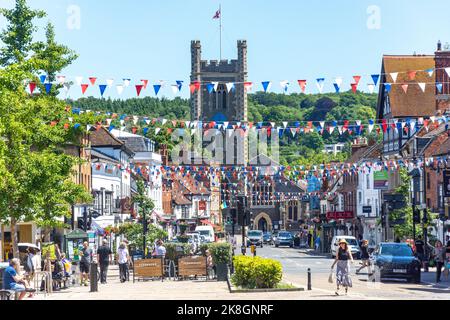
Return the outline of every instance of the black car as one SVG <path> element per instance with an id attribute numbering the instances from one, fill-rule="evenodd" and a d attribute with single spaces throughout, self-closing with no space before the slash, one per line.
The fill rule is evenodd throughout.
<path id="1" fill-rule="evenodd" d="M 375 278 L 379 280 L 386 278 L 395 279 L 402 278 L 407 279 L 408 282 L 420 283 L 421 279 L 421 271 L 420 269 L 421 265 L 420 260 L 414 256 L 412 248 L 407 243 L 380 243 L 375 250 L 372 257 L 372 261 L 375 269 Z"/>

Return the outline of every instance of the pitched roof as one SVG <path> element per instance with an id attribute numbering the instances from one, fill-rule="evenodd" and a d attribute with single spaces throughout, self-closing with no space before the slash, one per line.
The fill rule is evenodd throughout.
<path id="1" fill-rule="evenodd" d="M 94 148 L 92 148 L 91 151 L 91 156 L 92 162 L 95 162 L 96 160 L 103 161 L 107 161 L 112 162 L 118 164 L 119 162 L 120 161 L 115 158 L 102 152 L 101 151 Z"/>
<path id="2" fill-rule="evenodd" d="M 392 83 L 391 91 L 388 95 L 390 103 L 392 117 L 413 117 L 430 116 L 434 115 L 436 111 L 435 92 L 435 86 L 429 84 L 435 82 L 435 73 L 430 77 L 427 71 L 418 71 L 414 80 L 410 80 L 408 72 L 411 71 L 434 69 L 435 65 L 434 55 L 384 55 L 382 62 L 382 70 L 383 78 L 380 84 L 379 96 L 377 110 L 378 118 L 384 118 L 383 114 L 384 104 L 387 95 L 384 91 L 383 83 Z M 390 74 L 398 72 L 399 73 L 397 78 L 395 84 Z M 427 83 L 424 93 L 417 83 Z M 408 84 L 407 94 L 404 92 L 401 84 Z"/>
<path id="3" fill-rule="evenodd" d="M 97 130 L 95 129 L 90 131 L 91 145 L 91 146 L 96 147 L 103 147 L 107 146 L 116 147 L 121 147 L 125 144 L 124 143 L 112 135 L 107 129 L 102 126 Z"/>
<path id="4" fill-rule="evenodd" d="M 349 163 L 356 163 L 361 161 L 374 160 L 379 160 L 382 153 L 383 147 L 383 143 L 376 143 L 375 145 L 360 148 L 357 150 L 355 152 L 347 161 Z"/>

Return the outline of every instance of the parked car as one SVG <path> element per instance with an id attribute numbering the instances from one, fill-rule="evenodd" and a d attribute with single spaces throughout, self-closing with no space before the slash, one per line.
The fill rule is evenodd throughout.
<path id="1" fill-rule="evenodd" d="M 347 236 L 341 235 L 343 236 L 334 236 L 331 242 L 331 254 L 332 258 L 335 258 L 339 247 L 339 241 L 343 239 L 347 242 L 349 248 L 354 259 L 359 259 L 360 257 L 360 248 L 358 242 L 355 237 L 351 236 Z"/>
<path id="2" fill-rule="evenodd" d="M 265 232 L 263 235 L 263 240 L 264 244 L 271 244 L 272 242 L 272 234 L 269 232 Z"/>
<path id="3" fill-rule="evenodd" d="M 263 241 L 264 243 L 263 236 L 263 232 L 260 230 L 249 230 L 247 234 L 247 247 L 250 247 L 251 244 L 255 244 L 257 246 L 263 247 Z"/>
<path id="4" fill-rule="evenodd" d="M 281 231 L 280 233 L 279 231 L 277 238 L 275 242 L 275 247 L 284 246 L 286 246 L 293 247 L 294 243 L 294 239 L 292 233 L 285 231 Z"/>
<path id="5" fill-rule="evenodd" d="M 408 282 L 420 283 L 421 279 L 421 265 L 420 261 L 414 254 L 410 246 L 405 243 L 380 243 L 376 248 L 371 258 L 371 261 L 375 269 L 375 277 L 380 280 L 384 278 L 402 278 L 407 279 Z"/>
<path id="6" fill-rule="evenodd" d="M 212 226 L 197 226 L 195 230 L 195 231 L 199 233 L 200 235 L 205 237 L 206 242 L 211 242 L 209 243 L 215 242 L 214 230 Z"/>

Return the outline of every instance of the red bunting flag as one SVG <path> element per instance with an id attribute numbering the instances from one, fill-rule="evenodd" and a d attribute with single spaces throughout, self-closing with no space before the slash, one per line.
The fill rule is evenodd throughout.
<path id="1" fill-rule="evenodd" d="M 69 129 L 70 126 L 69 123 L 65 123 L 64 125 L 64 129 L 67 129 L 65 130 Z"/>
<path id="2" fill-rule="evenodd" d="M 302 92 L 305 93 L 306 86 L 307 82 L 307 80 L 298 80 L 298 82 Z"/>
<path id="3" fill-rule="evenodd" d="M 94 86 L 96 82 L 97 78 L 95 77 L 89 77 L 89 79 L 92 85 Z"/>
<path id="4" fill-rule="evenodd" d="M 253 82 L 244 82 L 244 87 L 245 89 L 249 89 L 250 90 L 251 89 L 253 84 L 251 83 Z"/>
<path id="5" fill-rule="evenodd" d="M 358 84 L 356 83 L 352 83 L 351 86 L 353 93 L 356 93 L 357 91 Z"/>
<path id="6" fill-rule="evenodd" d="M 135 86 L 136 88 L 137 96 L 140 96 L 141 91 L 143 87 L 143 85 L 137 85 Z"/>
<path id="7" fill-rule="evenodd" d="M 200 82 L 199 81 L 196 81 L 194 82 L 195 90 L 200 90 Z"/>
<path id="8" fill-rule="evenodd" d="M 414 80 L 416 76 L 417 71 L 409 71 L 408 74 L 410 80 Z"/>
<path id="9" fill-rule="evenodd" d="M 144 89 L 146 89 L 148 84 L 149 80 L 144 79 L 140 81 L 143 83 Z"/>
<path id="10" fill-rule="evenodd" d="M 361 76 L 357 75 L 356 75 L 354 76 L 353 77 L 353 78 L 356 84 L 356 86 L 358 86 L 361 79 Z"/>
<path id="11" fill-rule="evenodd" d="M 29 85 L 30 94 L 34 94 L 33 93 L 36 88 L 36 83 L 34 82 L 30 82 Z"/>
<path id="12" fill-rule="evenodd" d="M 383 133 L 386 133 L 387 129 L 387 123 L 386 119 L 382 119 L 382 125 Z"/>
<path id="13" fill-rule="evenodd" d="M 191 94 L 193 94 L 195 91 L 195 85 L 194 84 L 190 84 L 189 86 Z"/>
<path id="14" fill-rule="evenodd" d="M 403 83 L 402 88 L 405 94 L 407 93 L 408 88 L 408 84 L 404 84 Z"/>
<path id="15" fill-rule="evenodd" d="M 137 128 L 136 127 L 132 127 L 132 133 L 135 134 L 136 134 L 137 130 Z"/>
<path id="16" fill-rule="evenodd" d="M 89 86 L 88 84 L 81 84 L 82 92 L 83 96 L 84 95 L 86 91 Z"/>

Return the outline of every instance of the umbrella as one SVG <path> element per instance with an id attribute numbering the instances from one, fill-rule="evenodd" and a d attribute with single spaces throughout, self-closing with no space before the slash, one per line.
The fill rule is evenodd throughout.
<path id="1" fill-rule="evenodd" d="M 40 251 L 40 248 L 34 244 L 28 243 L 19 243 L 18 246 L 19 247 L 19 251 L 24 252 L 25 252 L 27 248 L 32 248 L 38 251 Z"/>

